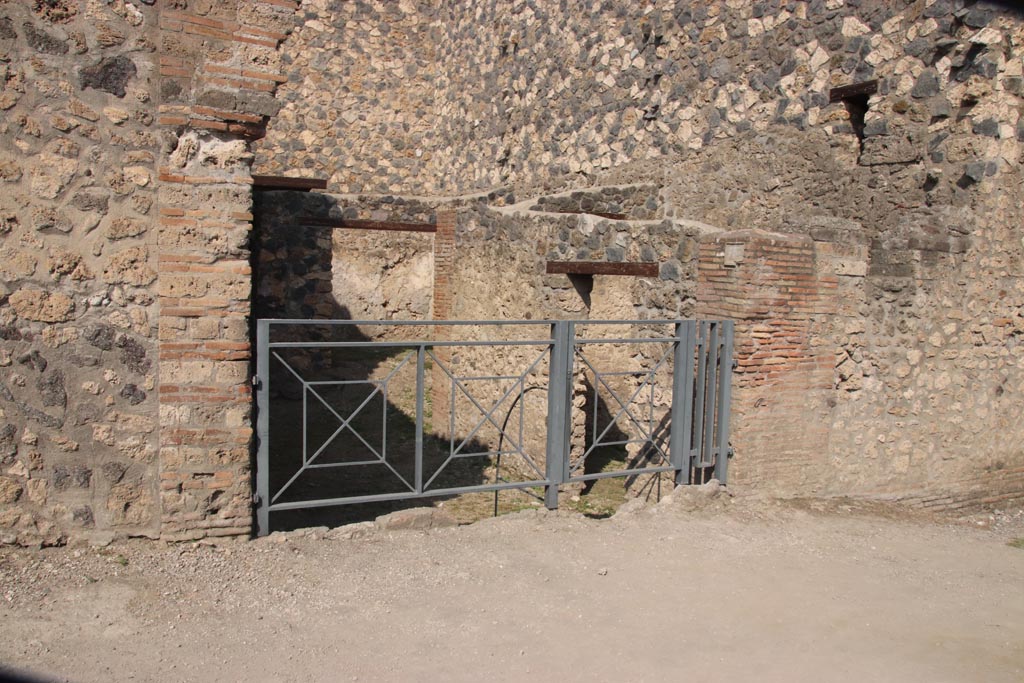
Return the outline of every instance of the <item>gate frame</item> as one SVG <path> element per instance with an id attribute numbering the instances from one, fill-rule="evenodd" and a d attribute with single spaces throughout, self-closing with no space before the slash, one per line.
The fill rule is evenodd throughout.
<path id="1" fill-rule="evenodd" d="M 258 536 L 269 534 L 269 513 L 273 511 L 383 501 L 427 498 L 473 492 L 483 492 L 544 486 L 544 505 L 551 510 L 558 508 L 559 486 L 565 482 L 673 471 L 675 484 L 691 484 L 694 468 L 714 467 L 715 478 L 726 485 L 728 472 L 731 384 L 734 330 L 733 320 L 612 320 L 368 321 L 300 319 L 259 319 L 256 324 L 256 451 L 255 502 Z M 270 488 L 270 357 L 272 348 L 386 347 L 416 348 L 416 373 L 415 490 L 408 493 L 379 494 L 273 504 Z M 545 479 L 428 490 L 423 489 L 423 421 L 425 382 L 424 365 L 428 347 L 525 345 L 548 345 L 549 360 Z M 672 399 L 669 425 L 680 425 L 680 429 L 669 429 L 668 466 L 636 468 L 575 477 L 571 473 L 570 452 L 572 396 L 575 359 L 581 344 L 663 342 L 673 343 L 672 356 Z M 271 328 L 277 326 L 494 326 L 550 326 L 550 336 L 548 340 L 476 342 L 437 340 L 362 342 L 270 342 Z M 673 336 L 651 337 L 577 339 L 576 325 L 673 325 Z M 635 397 L 625 403 L 606 385 L 625 411 Z M 645 441 L 654 444 L 653 431 Z M 658 370 L 657 366 L 647 374 L 648 379 Z"/>

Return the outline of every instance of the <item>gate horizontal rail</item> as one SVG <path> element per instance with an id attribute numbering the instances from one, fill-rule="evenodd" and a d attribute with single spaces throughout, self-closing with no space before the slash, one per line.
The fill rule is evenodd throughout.
<path id="1" fill-rule="evenodd" d="M 257 444 L 255 497 L 258 535 L 269 533 L 270 512 L 351 504 L 421 499 L 477 492 L 543 488 L 546 507 L 557 508 L 559 485 L 609 478 L 674 473 L 674 482 L 682 485 L 710 472 L 724 484 L 727 477 L 733 334 L 732 321 L 658 320 L 375 321 L 262 319 L 257 322 L 256 367 Z M 319 472 L 376 466 L 399 491 L 367 491 L 346 495 L 301 495 L 299 483 Z M 406 352 L 383 378 L 340 379 L 328 373 L 329 353 L 356 353 L 363 349 Z M 407 368 L 415 371 L 414 439 L 403 448 L 389 450 L 389 414 L 410 418 L 389 403 L 394 377 Z M 440 465 L 425 463 L 428 364 L 447 397 L 447 454 L 439 453 Z M 516 369 L 485 367 L 481 373 L 456 372 L 453 352 L 460 349 L 536 348 L 536 355 L 525 355 Z M 453 463 L 476 458 L 496 459 L 494 481 L 452 486 L 438 479 Z M 526 395 L 535 390 L 547 391 L 545 416 L 530 425 L 542 429 L 543 445 L 532 452 L 525 446 Z M 588 462 L 604 449 L 632 450 L 624 466 L 588 472 Z M 351 339 L 361 328 L 421 328 L 430 334 L 404 334 L 405 339 Z M 501 457 L 520 457 L 523 468 L 537 476 L 515 481 L 501 480 Z M 332 449 L 347 457 L 339 436 L 354 440 L 357 459 L 324 463 L 321 456 Z M 484 399 L 471 391 L 474 382 L 512 382 Z M 473 448 L 484 429 L 497 438 L 497 447 Z M 360 401 L 338 397 L 362 384 L 370 393 Z M 472 427 L 460 428 L 459 401 L 469 406 Z M 549 328 L 546 337 L 509 332 L 528 326 Z M 622 368 L 638 358 L 652 360 L 652 367 Z M 278 479 L 272 483 L 271 470 L 292 464 Z M 381 402 L 381 418 L 371 417 L 369 405 Z M 380 434 L 363 434 L 379 418 Z M 452 339 L 456 331 L 472 332 L 468 339 Z M 647 332 L 623 336 L 623 326 Z M 275 421 L 275 405 L 288 404 Z M 518 430 L 507 426 L 515 414 Z M 485 331 L 498 338 L 479 339 Z"/>

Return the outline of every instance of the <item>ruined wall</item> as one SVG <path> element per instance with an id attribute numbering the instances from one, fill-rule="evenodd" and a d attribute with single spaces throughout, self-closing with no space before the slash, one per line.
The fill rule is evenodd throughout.
<path id="1" fill-rule="evenodd" d="M 257 193 L 254 211 L 257 219 L 254 249 L 258 272 L 255 285 L 255 309 L 257 317 L 292 318 L 339 317 L 356 320 L 409 320 L 430 318 L 434 280 L 434 238 L 433 233 L 334 227 L 303 222 L 303 217 L 319 220 L 346 219 L 425 224 L 435 221 L 435 208 L 429 203 L 392 198 L 382 202 L 380 198 L 277 191 Z"/>
<path id="2" fill-rule="evenodd" d="M 340 293 L 347 302 L 353 319 L 389 320 L 429 319 L 431 310 L 434 272 L 433 257 L 433 238 L 430 234 L 392 232 L 386 236 L 377 231 L 335 231 L 332 240 L 333 272 L 332 290 Z"/>
<path id="3" fill-rule="evenodd" d="M 830 490 L 855 489 L 896 496 L 914 491 L 913 499 L 925 505 L 952 506 L 981 503 L 996 504 L 1020 500 L 1024 491 L 1024 457 L 1016 415 L 1023 399 L 1019 343 L 1024 326 L 1021 269 L 1022 261 L 1021 216 L 1019 204 L 1020 178 L 1016 171 L 1004 175 L 971 213 L 954 213 L 953 226 L 970 235 L 970 247 L 963 247 L 963 235 L 947 235 L 933 223 L 924 223 L 909 237 L 892 237 L 884 247 L 890 263 L 873 258 L 858 297 L 851 290 L 849 302 L 859 308 L 833 320 L 832 338 L 836 340 L 836 406 L 833 410 L 829 452 L 839 476 L 830 483 Z"/>
<path id="4" fill-rule="evenodd" d="M 632 8 L 616 2 L 570 4 L 541 0 L 482 0 L 464 3 L 403 2 L 389 9 L 348 3 L 309 4 L 309 20 L 293 45 L 312 61 L 326 32 L 344 39 L 330 55 L 336 73 L 374 71 L 380 83 L 409 68 L 416 81 L 379 90 L 382 112 L 405 112 L 410 87 L 423 94 L 421 55 L 431 57 L 432 80 L 420 118 L 433 132 L 415 138 L 414 163 L 396 164 L 395 127 L 335 120 L 329 143 L 290 145 L 305 128 L 299 116 L 272 128 L 258 151 L 257 166 L 320 170 L 345 191 L 458 195 L 505 212 L 521 231 L 538 221 L 531 211 L 595 213 L 656 221 L 637 228 L 655 236 L 661 219 L 669 232 L 696 226 L 693 238 L 720 230 L 756 229 L 805 237 L 808 272 L 835 283 L 832 304 L 806 321 L 807 353 L 823 368 L 812 377 L 792 377 L 792 388 L 815 394 L 814 439 L 793 453 L 771 436 L 771 423 L 808 419 L 800 402 L 735 406 L 742 416 L 768 411 L 756 449 L 737 449 L 737 472 L 757 472 L 757 458 L 783 460 L 769 476 L 778 490 L 910 496 L 926 504 L 952 505 L 1020 495 L 1024 453 L 1011 406 L 1020 405 L 1021 255 L 1022 53 L 1022 14 L 1011 5 L 957 0 L 657 3 Z M 501 285 L 531 293 L 536 308 L 558 315 L 557 300 L 586 312 L 566 277 L 539 275 L 538 233 L 491 235 L 497 219 L 467 223 L 493 242 L 464 233 L 455 252 L 454 311 L 474 293 L 489 294 L 493 313 L 530 312 Z M 685 315 L 699 304 L 697 262 L 718 257 L 686 248 L 673 259 L 657 254 L 663 268 L 678 268 L 681 286 L 647 308 L 647 294 L 630 286 L 617 292 L 639 315 Z M 542 250 L 604 261 L 627 257 L 598 242 L 599 228 L 620 222 L 591 216 L 566 221 Z M 424 52 L 366 61 L 354 47 L 368 36 L 393 48 L 414 38 L 431 43 Z M 603 201 L 604 187 L 651 185 L 652 208 Z M 297 112 L 312 93 L 315 77 L 296 72 L 280 96 Z M 879 89 L 868 97 L 829 102 L 829 89 L 877 78 Z M 771 320 L 800 319 L 799 301 L 780 299 Z M 503 264 L 500 280 L 490 277 L 495 263 Z M 755 286 L 763 275 L 752 271 L 746 284 Z M 347 91 L 334 106 L 354 100 Z M 783 365 L 785 348 L 772 351 Z"/>
<path id="5" fill-rule="evenodd" d="M 732 445 L 737 451 L 728 476 L 762 491 L 785 493 L 796 491 L 821 493 L 824 485 L 836 476 L 828 467 L 830 415 L 833 392 L 833 348 L 821 330 L 825 321 L 838 313 L 838 277 L 830 272 L 818 272 L 815 240 L 806 235 L 787 235 L 754 230 L 726 232 L 705 237 L 701 242 L 698 284 L 698 317 L 734 319 L 736 367 L 733 385 Z"/>
<path id="6" fill-rule="evenodd" d="M 294 20 L 296 3 L 280 0 L 241 3 L 180 0 L 155 7 L 151 0 L 62 0 L 0 3 L 0 176 L 0 490 L 0 541 L 43 544 L 131 535 L 194 538 L 205 535 L 246 533 L 250 527 L 248 360 L 249 267 L 247 246 L 251 217 L 250 143 L 273 113 L 273 91 L 283 78 L 276 71 L 276 49 Z"/>
<path id="7" fill-rule="evenodd" d="M 701 262 L 719 257 L 695 245 L 719 230 L 758 229 L 799 241 L 814 279 L 835 284 L 834 302 L 807 320 L 807 354 L 831 361 L 830 388 L 793 374 L 792 387 L 814 388 L 820 438 L 797 453 L 771 439 L 771 420 L 807 419 L 800 406 L 769 403 L 759 446 L 737 450 L 737 472 L 758 472 L 758 458 L 784 457 L 792 465 L 770 475 L 779 490 L 909 496 L 923 504 L 948 506 L 1019 498 L 1024 460 L 1015 408 L 1021 404 L 1022 259 L 1023 19 L 1014 7 L 962 0 L 656 3 L 641 6 L 526 0 L 360 2 L 271 0 L 69 1 L 0 4 L 0 500 L 2 540 L 52 544 L 77 535 L 140 534 L 177 538 L 247 533 L 251 525 L 249 345 L 252 170 L 329 176 L 333 193 L 379 193 L 356 208 L 371 214 L 402 193 L 411 206 L 456 208 L 458 219 L 438 221 L 431 314 L 440 317 L 576 317 L 589 311 L 568 278 L 543 274 L 546 259 L 654 260 L 658 278 L 595 281 L 589 313 L 676 317 L 699 309 Z M 866 99 L 829 102 L 829 88 L 877 78 L 879 90 Z M 775 305 L 767 339 L 802 315 L 797 299 Z M 339 253 L 371 249 L 372 235 L 330 246 Z M 385 314 L 423 315 L 421 298 L 412 310 L 373 301 Z M 302 297 L 316 311 L 322 281 Z M 805 459 L 827 442 L 825 461 Z M 765 273 L 750 271 L 744 284 L 754 286 Z M 768 345 L 777 360 L 793 349 Z"/>
<path id="8" fill-rule="evenodd" d="M 107 532 L 152 535 L 158 532 L 157 465 L 155 235 L 153 225 L 158 140 L 154 127 L 155 12 L 145 5 L 120 2 L 3 3 L 0 7 L 0 280 L 0 542 L 55 544 L 71 535 L 86 536 Z"/>

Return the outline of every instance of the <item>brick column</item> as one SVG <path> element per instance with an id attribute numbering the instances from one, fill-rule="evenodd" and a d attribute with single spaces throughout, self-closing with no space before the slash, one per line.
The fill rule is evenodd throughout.
<path id="1" fill-rule="evenodd" d="M 213 535 L 247 534 L 251 528 L 249 448 L 252 432 L 250 425 L 249 348 L 250 276 L 249 253 L 246 246 L 251 225 L 251 183 L 245 163 L 224 168 L 216 175 L 192 176 L 187 168 L 176 174 L 165 168 L 161 176 L 161 222 L 159 234 L 159 384 L 161 435 L 160 461 L 161 477 L 162 537 L 175 540 Z M 209 151 L 225 144 L 186 135 L 179 144 L 197 144 Z M 245 145 L 241 140 L 226 144 Z"/>
<path id="2" fill-rule="evenodd" d="M 159 337 L 160 461 L 161 536 L 169 541 L 250 533 L 252 522 L 250 346 L 251 282 L 249 239 L 252 226 L 251 140 L 261 136 L 270 117 L 278 111 L 273 95 L 278 84 L 285 81 L 277 49 L 295 24 L 297 0 L 255 0 L 242 3 L 198 3 L 184 12 L 163 6 L 160 15 L 160 55 L 161 101 L 158 122 L 176 136 L 176 147 L 160 162 L 158 287 L 160 310 Z"/>
<path id="3" fill-rule="evenodd" d="M 455 240 L 457 217 L 454 209 L 437 210 L 436 219 L 436 232 L 434 238 L 434 259 L 433 320 L 450 320 L 452 312 L 452 280 L 455 258 Z M 443 371 L 435 365 L 432 371 L 432 419 L 434 432 L 447 434 L 447 425 L 450 418 L 451 381 Z M 448 364 L 451 357 L 450 349 L 446 348 L 436 348 L 434 352 L 440 361 Z M 445 327 L 434 327 L 435 339 L 448 339 L 451 331 Z"/>
<path id="4" fill-rule="evenodd" d="M 733 378 L 732 441 L 736 455 L 730 467 L 731 482 L 755 485 L 758 490 L 792 494 L 815 488 L 827 468 L 830 398 L 832 390 L 834 356 L 830 345 L 818 336 L 819 315 L 833 313 L 836 306 L 836 277 L 816 273 L 815 244 L 809 237 L 746 230 L 705 236 L 700 243 L 696 313 L 703 318 L 726 318 L 736 320 L 736 356 L 739 368 Z"/>

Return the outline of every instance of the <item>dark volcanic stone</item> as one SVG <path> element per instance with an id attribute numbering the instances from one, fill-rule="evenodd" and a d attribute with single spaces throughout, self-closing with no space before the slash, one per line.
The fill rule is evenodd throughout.
<path id="1" fill-rule="evenodd" d="M 953 10 L 953 0 L 938 0 L 935 4 L 924 9 L 923 16 L 927 18 L 935 18 L 950 14 Z"/>
<path id="2" fill-rule="evenodd" d="M 994 8 L 984 6 L 988 3 L 982 3 L 970 9 L 962 19 L 963 23 L 972 28 L 983 28 L 991 21 L 994 15 Z"/>
<path id="3" fill-rule="evenodd" d="M 33 24 L 27 22 L 22 26 L 25 33 L 26 40 L 31 47 L 39 52 L 58 55 L 68 53 L 68 46 L 65 42 L 47 33 L 36 28 Z"/>
<path id="4" fill-rule="evenodd" d="M 949 103 L 945 98 L 937 97 L 930 104 L 930 112 L 933 122 L 938 119 L 949 118 L 952 114 L 952 109 Z"/>
<path id="5" fill-rule="evenodd" d="M 121 349 L 120 360 L 133 372 L 144 374 L 151 368 L 151 362 L 147 359 L 145 348 L 135 340 L 123 334 L 117 341 L 117 346 Z"/>
<path id="6" fill-rule="evenodd" d="M 44 406 L 50 406 L 65 407 L 67 402 L 67 396 L 65 388 L 64 375 L 60 370 L 55 370 L 40 377 L 37 383 L 37 388 L 41 395 L 42 402 Z"/>
<path id="7" fill-rule="evenodd" d="M 86 505 L 75 508 L 72 512 L 72 519 L 83 527 L 94 527 L 94 516 L 91 507 Z"/>
<path id="8" fill-rule="evenodd" d="M 939 80 L 937 72 L 933 69 L 926 69 L 918 78 L 911 91 L 911 95 L 915 98 L 926 98 L 938 94 L 939 90 Z"/>
<path id="9" fill-rule="evenodd" d="M 71 202 L 73 206 L 83 211 L 97 211 L 103 213 L 107 212 L 109 199 L 106 193 L 101 190 L 84 190 L 75 194 Z"/>
<path id="10" fill-rule="evenodd" d="M 876 119 L 867 123 L 864 128 L 864 136 L 874 136 L 887 135 L 889 131 L 887 119 Z"/>
<path id="11" fill-rule="evenodd" d="M 147 398 L 147 393 L 134 384 L 127 384 L 120 390 L 120 395 L 122 398 L 126 398 L 131 405 L 137 405 L 143 402 Z"/>
<path id="12" fill-rule="evenodd" d="M 93 346 L 102 350 L 110 350 L 114 347 L 115 332 L 114 328 L 108 325 L 100 324 L 86 331 L 85 336 L 86 340 Z"/>
<path id="13" fill-rule="evenodd" d="M 17 430 L 15 425 L 9 423 L 0 428 L 0 462 L 6 464 L 18 453 L 18 447 L 15 438 Z"/>
<path id="14" fill-rule="evenodd" d="M 979 121 L 973 121 L 972 130 L 975 134 L 988 136 L 991 137 L 998 137 L 999 131 L 999 125 L 997 121 L 993 119 L 986 119 Z"/>
<path id="15" fill-rule="evenodd" d="M 101 471 L 104 477 L 109 483 L 114 484 L 118 483 L 123 477 L 128 468 L 126 464 L 110 461 L 105 463 L 101 467 Z"/>
<path id="16" fill-rule="evenodd" d="M 81 89 L 92 88 L 110 93 L 120 98 L 124 97 L 126 92 L 125 87 L 129 80 L 137 74 L 136 66 L 130 58 L 120 55 L 115 57 L 105 58 L 95 65 L 82 68 L 80 74 Z"/>
<path id="17" fill-rule="evenodd" d="M 16 39 L 17 37 L 16 31 L 14 30 L 13 23 L 8 17 L 0 17 L 0 39 L 9 40 Z"/>
<path id="18" fill-rule="evenodd" d="M 931 62 L 936 50 L 935 44 L 927 38 L 918 38 L 906 44 L 904 51 L 910 55 L 918 58 L 927 64 Z"/>
<path id="19" fill-rule="evenodd" d="M 65 490 L 69 488 L 88 488 L 91 482 L 92 471 L 84 466 L 78 465 L 69 466 L 59 465 L 54 468 L 52 481 L 55 489 L 60 490 Z"/>
<path id="20" fill-rule="evenodd" d="M 985 176 L 986 164 L 983 162 L 973 162 L 966 166 L 964 175 L 974 181 L 980 181 Z"/>
<path id="21" fill-rule="evenodd" d="M 26 365 L 39 372 L 43 372 L 47 368 L 48 363 L 38 350 L 33 349 L 32 351 L 21 355 L 17 358 L 20 364 Z"/>

